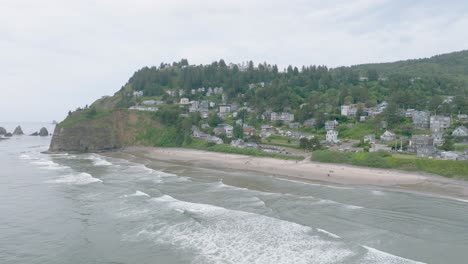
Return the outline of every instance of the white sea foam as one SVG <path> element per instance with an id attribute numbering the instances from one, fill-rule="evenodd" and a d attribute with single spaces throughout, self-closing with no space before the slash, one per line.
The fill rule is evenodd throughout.
<path id="1" fill-rule="evenodd" d="M 384 192 L 383 192 L 379 190 L 372 190 L 372 194 L 375 195 L 380 196 L 384 195 Z"/>
<path id="2" fill-rule="evenodd" d="M 328 188 L 337 189 L 350 190 L 354 189 L 353 187 L 349 187 L 330 185 L 322 184 L 306 182 L 302 181 L 290 180 L 291 179 L 277 178 L 276 179 L 283 181 L 291 182 L 305 185 L 316 186 Z"/>
<path id="3" fill-rule="evenodd" d="M 341 237 L 337 235 L 323 229 L 317 228 L 316 230 L 321 233 L 323 233 L 333 238 L 337 238 L 337 239 L 341 238 Z"/>
<path id="4" fill-rule="evenodd" d="M 164 196 L 150 199 L 162 206 L 187 217 L 185 221 L 172 221 L 168 220 L 150 224 L 136 233 L 132 238 L 136 240 L 150 240 L 160 244 L 168 244 L 194 252 L 196 256 L 192 263 L 294 263 L 418 263 L 397 256 L 347 243 L 338 236 L 323 229 L 313 229 L 307 226 L 258 214 L 228 209 L 211 205 L 181 201 L 165 194 Z M 324 233 L 333 238 L 333 240 L 321 238 L 316 232 Z"/>
<path id="5" fill-rule="evenodd" d="M 129 195 L 124 195 L 121 197 L 134 197 L 143 196 L 150 197 L 150 195 L 148 195 L 148 194 L 138 190 L 134 193 Z"/>
<path id="6" fill-rule="evenodd" d="M 69 169 L 70 167 L 62 165 L 59 164 L 49 160 L 42 160 L 41 158 L 41 160 L 30 162 L 33 164 L 37 165 L 42 169 L 52 170 L 56 170 Z"/>
<path id="7" fill-rule="evenodd" d="M 366 264 L 375 263 L 396 264 L 425 264 L 422 262 L 420 262 L 404 258 L 387 253 L 367 246 L 363 246 L 367 251 L 367 252 L 363 259 L 361 263 Z"/>
<path id="8" fill-rule="evenodd" d="M 194 221 L 187 221 L 176 224 L 167 223 L 156 230 L 146 229 L 140 231 L 137 236 L 141 238 L 150 239 L 158 243 L 167 243 L 192 250 L 198 253 L 193 263 L 309 263 L 311 259 L 319 263 L 342 261 L 354 253 L 344 247 L 344 243 L 327 241 L 311 234 L 312 228 L 294 223 L 252 213 L 232 210 L 206 204 L 200 204 L 181 201 L 167 195 L 151 199 L 190 217 L 194 217 Z"/>
<path id="9" fill-rule="evenodd" d="M 89 159 L 91 159 L 94 165 L 97 166 L 109 166 L 113 165 L 112 163 L 104 159 L 97 155 L 93 154 L 94 155 L 89 156 Z"/>
<path id="10" fill-rule="evenodd" d="M 54 180 L 48 181 L 48 183 L 61 183 L 78 185 L 82 185 L 99 182 L 102 182 L 102 180 L 95 178 L 90 174 L 89 173 L 81 172 L 83 173 L 63 175 L 59 178 Z"/>
<path id="11" fill-rule="evenodd" d="M 26 154 L 22 154 L 18 157 L 21 159 L 28 160 L 39 160 L 39 158 L 35 157 L 31 157 L 30 155 Z"/>

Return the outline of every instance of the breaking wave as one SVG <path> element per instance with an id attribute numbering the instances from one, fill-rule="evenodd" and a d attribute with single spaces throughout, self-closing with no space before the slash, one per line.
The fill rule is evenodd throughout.
<path id="1" fill-rule="evenodd" d="M 95 178 L 90 174 L 88 173 L 83 172 L 81 173 L 64 175 L 57 179 L 48 181 L 46 182 L 51 183 L 62 183 L 69 184 L 84 185 L 92 183 L 100 182 L 104 182 L 102 180 Z"/>

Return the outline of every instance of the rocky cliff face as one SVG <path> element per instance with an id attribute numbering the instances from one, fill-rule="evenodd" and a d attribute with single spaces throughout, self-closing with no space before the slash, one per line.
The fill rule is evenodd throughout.
<path id="1" fill-rule="evenodd" d="M 64 122 L 57 125 L 54 131 L 49 151 L 54 152 L 95 152 L 106 151 L 120 148 L 126 145 L 132 145 L 136 143 L 136 136 L 138 132 L 138 125 L 140 122 L 147 123 L 152 123 L 149 125 L 157 125 L 151 119 L 144 115 L 134 112 L 121 110 L 117 110 L 103 117 L 94 119 L 85 119 L 70 123 Z"/>

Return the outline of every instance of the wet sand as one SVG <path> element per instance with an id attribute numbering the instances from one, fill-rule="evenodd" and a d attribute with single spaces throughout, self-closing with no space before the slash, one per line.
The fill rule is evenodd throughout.
<path id="1" fill-rule="evenodd" d="M 206 168 L 214 168 L 224 170 L 241 170 L 252 171 L 304 181 L 317 181 L 350 185 L 370 185 L 387 187 L 404 191 L 413 191 L 435 195 L 458 198 L 463 200 L 468 199 L 468 182 L 441 177 L 427 174 L 407 172 L 402 171 L 359 167 L 347 165 L 314 162 L 307 159 L 300 161 L 282 160 L 278 159 L 202 151 L 189 149 L 173 148 L 130 147 L 119 151 L 118 153 L 130 155 L 143 159 L 177 163 L 185 165 Z"/>

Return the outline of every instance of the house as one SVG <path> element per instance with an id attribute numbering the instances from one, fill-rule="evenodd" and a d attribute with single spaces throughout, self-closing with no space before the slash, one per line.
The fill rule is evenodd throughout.
<path id="1" fill-rule="evenodd" d="M 229 105 L 219 105 L 219 112 L 222 113 L 227 113 L 231 112 L 231 106 Z"/>
<path id="2" fill-rule="evenodd" d="M 261 125 L 261 131 L 264 132 L 274 132 L 275 130 L 275 128 L 269 125 Z"/>
<path id="3" fill-rule="evenodd" d="M 203 129 L 208 129 L 210 127 L 209 124 L 205 124 L 207 123 L 201 125 L 202 130 Z"/>
<path id="4" fill-rule="evenodd" d="M 363 141 L 363 142 L 373 144 L 375 144 L 376 138 L 375 134 L 371 134 L 364 136 Z"/>
<path id="5" fill-rule="evenodd" d="M 415 153 L 417 153 L 420 148 L 424 148 L 429 146 L 433 146 L 434 144 L 434 139 L 432 136 L 426 135 L 413 135 L 410 140 L 409 143 L 408 148 L 408 152 Z"/>
<path id="6" fill-rule="evenodd" d="M 368 116 L 363 115 L 359 117 L 359 121 L 362 122 L 366 122 L 368 120 Z"/>
<path id="7" fill-rule="evenodd" d="M 410 118 L 412 118 L 414 114 L 414 112 L 417 110 L 413 109 L 407 109 L 405 112 L 405 117 Z"/>
<path id="8" fill-rule="evenodd" d="M 334 130 L 338 124 L 339 123 L 335 120 L 331 121 L 329 121 L 325 122 L 325 130 Z"/>
<path id="9" fill-rule="evenodd" d="M 188 98 L 181 98 L 180 100 L 180 104 L 185 105 L 191 104 L 190 103 L 190 102 Z"/>
<path id="10" fill-rule="evenodd" d="M 308 119 L 303 122 L 303 124 L 306 128 L 307 127 L 311 128 L 315 126 L 316 122 L 317 121 L 313 118 L 309 119 Z"/>
<path id="11" fill-rule="evenodd" d="M 192 129 L 192 136 L 195 138 L 204 139 L 208 137 L 209 135 L 199 130 L 199 128 L 195 126 L 192 126 L 191 131 Z"/>
<path id="12" fill-rule="evenodd" d="M 394 133 L 387 130 L 386 130 L 381 137 L 380 137 L 382 141 L 386 141 L 386 142 L 395 140 L 396 139 L 396 135 Z"/>
<path id="13" fill-rule="evenodd" d="M 162 101 L 150 100 L 145 100 L 144 102 L 143 100 L 141 104 L 146 105 L 156 105 L 164 103 Z"/>
<path id="14" fill-rule="evenodd" d="M 241 119 L 239 119 L 235 121 L 235 124 L 241 126 L 243 125 L 243 120 Z"/>
<path id="15" fill-rule="evenodd" d="M 209 116 L 209 112 L 207 111 L 203 111 L 202 113 L 201 111 L 201 116 L 203 119 L 207 119 Z"/>
<path id="16" fill-rule="evenodd" d="M 144 111 L 146 111 L 155 112 L 159 110 L 157 107 L 153 107 L 141 106 L 133 106 L 129 108 L 129 110 Z"/>
<path id="17" fill-rule="evenodd" d="M 468 137 L 468 129 L 464 126 L 460 126 L 458 127 L 452 132 L 452 136 L 457 137 Z"/>
<path id="18" fill-rule="evenodd" d="M 238 139 L 231 142 L 231 146 L 240 148 L 251 149 L 257 149 L 258 147 L 259 146 L 255 143 L 251 142 L 245 142 L 241 139 Z"/>
<path id="19" fill-rule="evenodd" d="M 369 152 L 371 152 L 386 151 L 390 152 L 392 150 L 391 147 L 388 146 L 384 144 L 373 144 L 371 148 L 370 147 Z"/>
<path id="20" fill-rule="evenodd" d="M 344 116 L 351 117 L 355 117 L 357 112 L 357 106 L 355 105 L 342 105 L 341 108 L 341 115 Z"/>
<path id="21" fill-rule="evenodd" d="M 338 136 L 338 131 L 332 130 L 327 130 L 326 139 L 327 142 L 332 143 L 339 143 Z"/>
<path id="22" fill-rule="evenodd" d="M 419 129 L 427 129 L 429 128 L 430 120 L 430 113 L 426 111 L 414 111 L 413 114 L 412 119 L 414 128 Z"/>
<path id="23" fill-rule="evenodd" d="M 254 135 L 256 130 L 254 129 L 256 128 L 250 127 L 244 127 L 243 130 L 244 135 L 248 136 L 252 136 Z"/>
<path id="24" fill-rule="evenodd" d="M 298 122 L 292 122 L 294 123 L 289 123 L 289 128 L 292 129 L 298 129 L 300 125 Z"/>
<path id="25" fill-rule="evenodd" d="M 435 116 L 431 116 L 430 119 L 430 128 L 432 132 L 440 132 L 445 130 L 450 127 L 451 122 L 451 118 L 446 116 L 441 116 L 437 115 Z"/>
<path id="26" fill-rule="evenodd" d="M 134 97 L 142 97 L 143 95 L 143 91 L 134 91 L 133 94 Z"/>
<path id="27" fill-rule="evenodd" d="M 381 103 L 377 105 L 378 110 L 381 112 L 382 112 L 388 107 L 388 103 L 385 101 L 381 102 Z"/>
<path id="28" fill-rule="evenodd" d="M 269 115 L 270 117 L 270 121 L 282 121 L 286 123 L 288 123 L 294 121 L 294 114 L 293 114 L 286 112 L 279 113 L 273 112 L 272 111 Z M 266 113 L 266 116 L 268 116 L 268 113 Z"/>
<path id="29" fill-rule="evenodd" d="M 218 137 L 214 136 L 208 136 L 206 139 L 207 142 L 209 142 L 217 144 L 222 144 L 224 143 L 222 139 Z"/>
<path id="30" fill-rule="evenodd" d="M 200 111 L 208 111 L 209 107 L 209 105 L 208 101 L 201 101 L 198 107 Z"/>
<path id="31" fill-rule="evenodd" d="M 458 116 L 457 114 L 457 118 L 460 120 L 458 121 L 467 121 L 468 119 L 468 115 L 466 114 L 460 114 Z"/>
<path id="32" fill-rule="evenodd" d="M 441 132 L 437 132 L 433 133 L 431 137 L 433 138 L 433 142 L 434 146 L 441 146 L 444 142 L 444 134 Z"/>
<path id="33" fill-rule="evenodd" d="M 379 128 L 379 130 L 384 130 L 384 129 L 386 130 L 388 125 L 387 121 L 381 121 L 378 126 Z"/>
<path id="34" fill-rule="evenodd" d="M 233 135 L 233 126 L 226 124 L 219 124 L 214 130 L 215 135 L 219 136 L 220 135 L 224 134 L 229 138 L 231 138 Z"/>
<path id="35" fill-rule="evenodd" d="M 425 146 L 417 148 L 417 157 L 424 158 L 431 158 L 435 157 L 437 153 L 437 149 L 433 146 L 431 145 L 427 145 L 429 146 Z"/>

